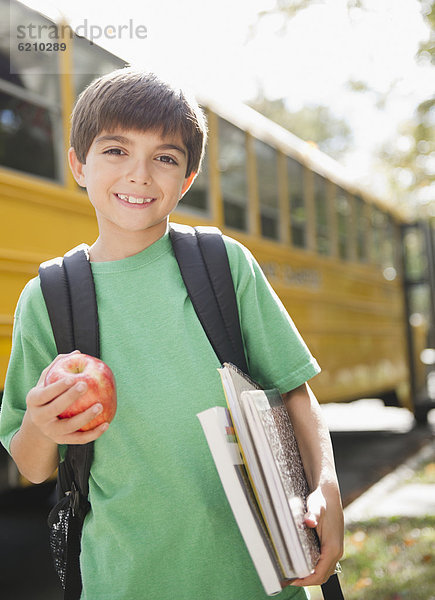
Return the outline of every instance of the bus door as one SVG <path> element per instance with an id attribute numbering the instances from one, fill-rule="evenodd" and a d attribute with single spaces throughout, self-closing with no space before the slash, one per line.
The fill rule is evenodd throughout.
<path id="1" fill-rule="evenodd" d="M 402 241 L 405 305 L 411 393 L 415 417 L 418 423 L 426 424 L 428 411 L 435 406 L 435 227 L 428 221 L 402 225 Z"/>

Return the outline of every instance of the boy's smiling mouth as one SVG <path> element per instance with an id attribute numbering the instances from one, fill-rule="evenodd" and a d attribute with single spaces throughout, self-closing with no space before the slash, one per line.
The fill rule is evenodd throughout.
<path id="1" fill-rule="evenodd" d="M 155 198 L 153 197 L 142 197 L 131 195 L 126 194 L 116 193 L 117 198 L 129 204 L 140 204 L 138 205 L 148 204 L 155 200 Z"/>

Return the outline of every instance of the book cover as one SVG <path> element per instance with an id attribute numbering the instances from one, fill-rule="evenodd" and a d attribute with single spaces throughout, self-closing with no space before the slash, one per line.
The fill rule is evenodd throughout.
<path id="1" fill-rule="evenodd" d="M 298 577 L 305 577 L 313 571 L 319 557 L 319 543 L 315 530 L 306 526 L 304 522 L 304 516 L 306 512 L 306 501 L 309 491 L 296 439 L 289 415 L 278 390 L 257 390 L 241 392 L 241 401 L 255 445 L 258 449 L 258 455 L 270 488 L 273 501 L 277 503 L 277 512 L 284 517 L 284 526 L 285 538 L 291 549 L 292 562 Z"/>
<path id="2" fill-rule="evenodd" d="M 266 525 L 280 564 L 286 578 L 305 577 L 313 571 L 319 555 L 319 547 L 316 532 L 304 525 L 304 518 L 308 488 L 299 451 L 290 418 L 278 390 L 265 391 L 235 366 L 225 362 L 223 368 L 219 370 L 237 437 L 255 495 L 260 506 Z"/>
<path id="3" fill-rule="evenodd" d="M 245 391 L 260 389 L 258 385 L 242 372 L 232 365 L 225 363 L 224 368 L 219 369 L 232 420 L 234 424 L 239 445 L 252 487 L 256 499 L 272 544 L 274 548 L 282 573 L 286 579 L 296 578 L 296 574 L 289 554 L 276 510 L 271 498 L 269 489 L 266 483 L 261 464 L 258 459 L 258 455 L 253 442 L 240 402 L 241 394 Z"/>
<path id="4" fill-rule="evenodd" d="M 283 577 L 271 544 L 249 482 L 246 471 L 235 436 L 232 422 L 228 410 L 223 407 L 214 407 L 197 414 L 202 427 L 225 493 L 242 536 L 265 591 L 269 595 L 274 595 L 282 590 L 281 581 Z"/>

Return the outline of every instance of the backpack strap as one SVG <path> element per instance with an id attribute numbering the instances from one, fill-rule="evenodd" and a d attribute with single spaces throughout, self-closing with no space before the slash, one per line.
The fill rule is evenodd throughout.
<path id="1" fill-rule="evenodd" d="M 98 312 L 96 298 L 94 281 L 89 259 L 89 250 L 86 245 L 82 245 L 77 248 L 67 253 L 64 257 L 64 267 L 69 286 L 74 339 L 76 346 L 81 352 L 99 358 L 100 354 L 99 331 Z"/>
<path id="2" fill-rule="evenodd" d="M 325 600 L 345 600 L 344 597 L 339 579 L 337 573 L 335 573 L 323 584 L 321 586 L 322 593 Z"/>
<path id="3" fill-rule="evenodd" d="M 89 261 L 88 249 L 87 245 L 81 245 L 69 252 L 64 257 L 45 262 L 40 266 L 39 273 L 42 291 L 49 315 L 58 353 L 65 354 L 77 349 L 84 353 L 99 357 L 99 342 L 98 315 L 93 278 Z M 64 596 L 65 600 L 77 600 L 80 596 L 82 587 L 79 562 L 81 533 L 83 521 L 90 507 L 88 500 L 90 470 L 93 458 L 94 446 L 92 442 L 84 445 L 68 445 L 64 461 L 59 465 L 58 476 L 59 495 L 64 498 L 68 494 L 72 515 L 68 525 L 67 548 L 67 559 L 64 583 L 65 592 Z"/>
<path id="4" fill-rule="evenodd" d="M 41 285 L 55 339 L 58 354 L 68 353 L 78 349 L 83 353 L 99 357 L 100 350 L 99 345 L 98 313 L 95 294 L 95 288 L 89 261 L 88 248 L 84 243 L 69 252 L 62 258 L 57 258 L 41 264 L 39 271 Z"/>
<path id="5" fill-rule="evenodd" d="M 49 316 L 58 354 L 73 352 L 75 345 L 72 324 L 71 303 L 65 271 L 63 264 L 63 258 L 58 258 L 41 264 L 39 268 L 39 273 L 41 288 Z"/>
<path id="6" fill-rule="evenodd" d="M 223 239 L 220 230 L 214 227 L 191 227 L 170 223 L 170 237 L 183 280 L 196 313 L 207 336 L 220 362 L 231 362 L 247 374 L 248 368 L 245 356 L 236 297 L 228 257 Z"/>

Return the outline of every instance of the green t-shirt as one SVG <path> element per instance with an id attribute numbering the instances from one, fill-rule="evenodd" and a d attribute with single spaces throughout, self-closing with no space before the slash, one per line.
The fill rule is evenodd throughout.
<path id="1" fill-rule="evenodd" d="M 266 597 L 229 507 L 196 414 L 212 406 L 226 405 L 218 371 L 219 363 L 196 316 L 181 277 L 168 234 L 140 253 L 120 261 L 92 263 L 99 309 L 101 357 L 113 370 L 117 383 L 118 407 L 116 416 L 109 428 L 95 443 L 95 456 L 90 475 L 90 500 L 92 508 L 84 524 L 81 559 L 84 590 L 82 600 L 254 600 Z M 277 386 L 284 393 L 297 387 L 320 370 L 249 251 L 233 240 L 225 238 L 236 292 L 250 375 L 265 387 Z M 41 372 L 55 357 L 56 349 L 37 277 L 29 282 L 21 295 L 16 311 L 12 351 L 0 421 L 0 438 L 7 448 L 21 424 L 27 391 L 36 384 Z M 306 598 L 303 589 L 287 587 L 278 598 Z"/>

